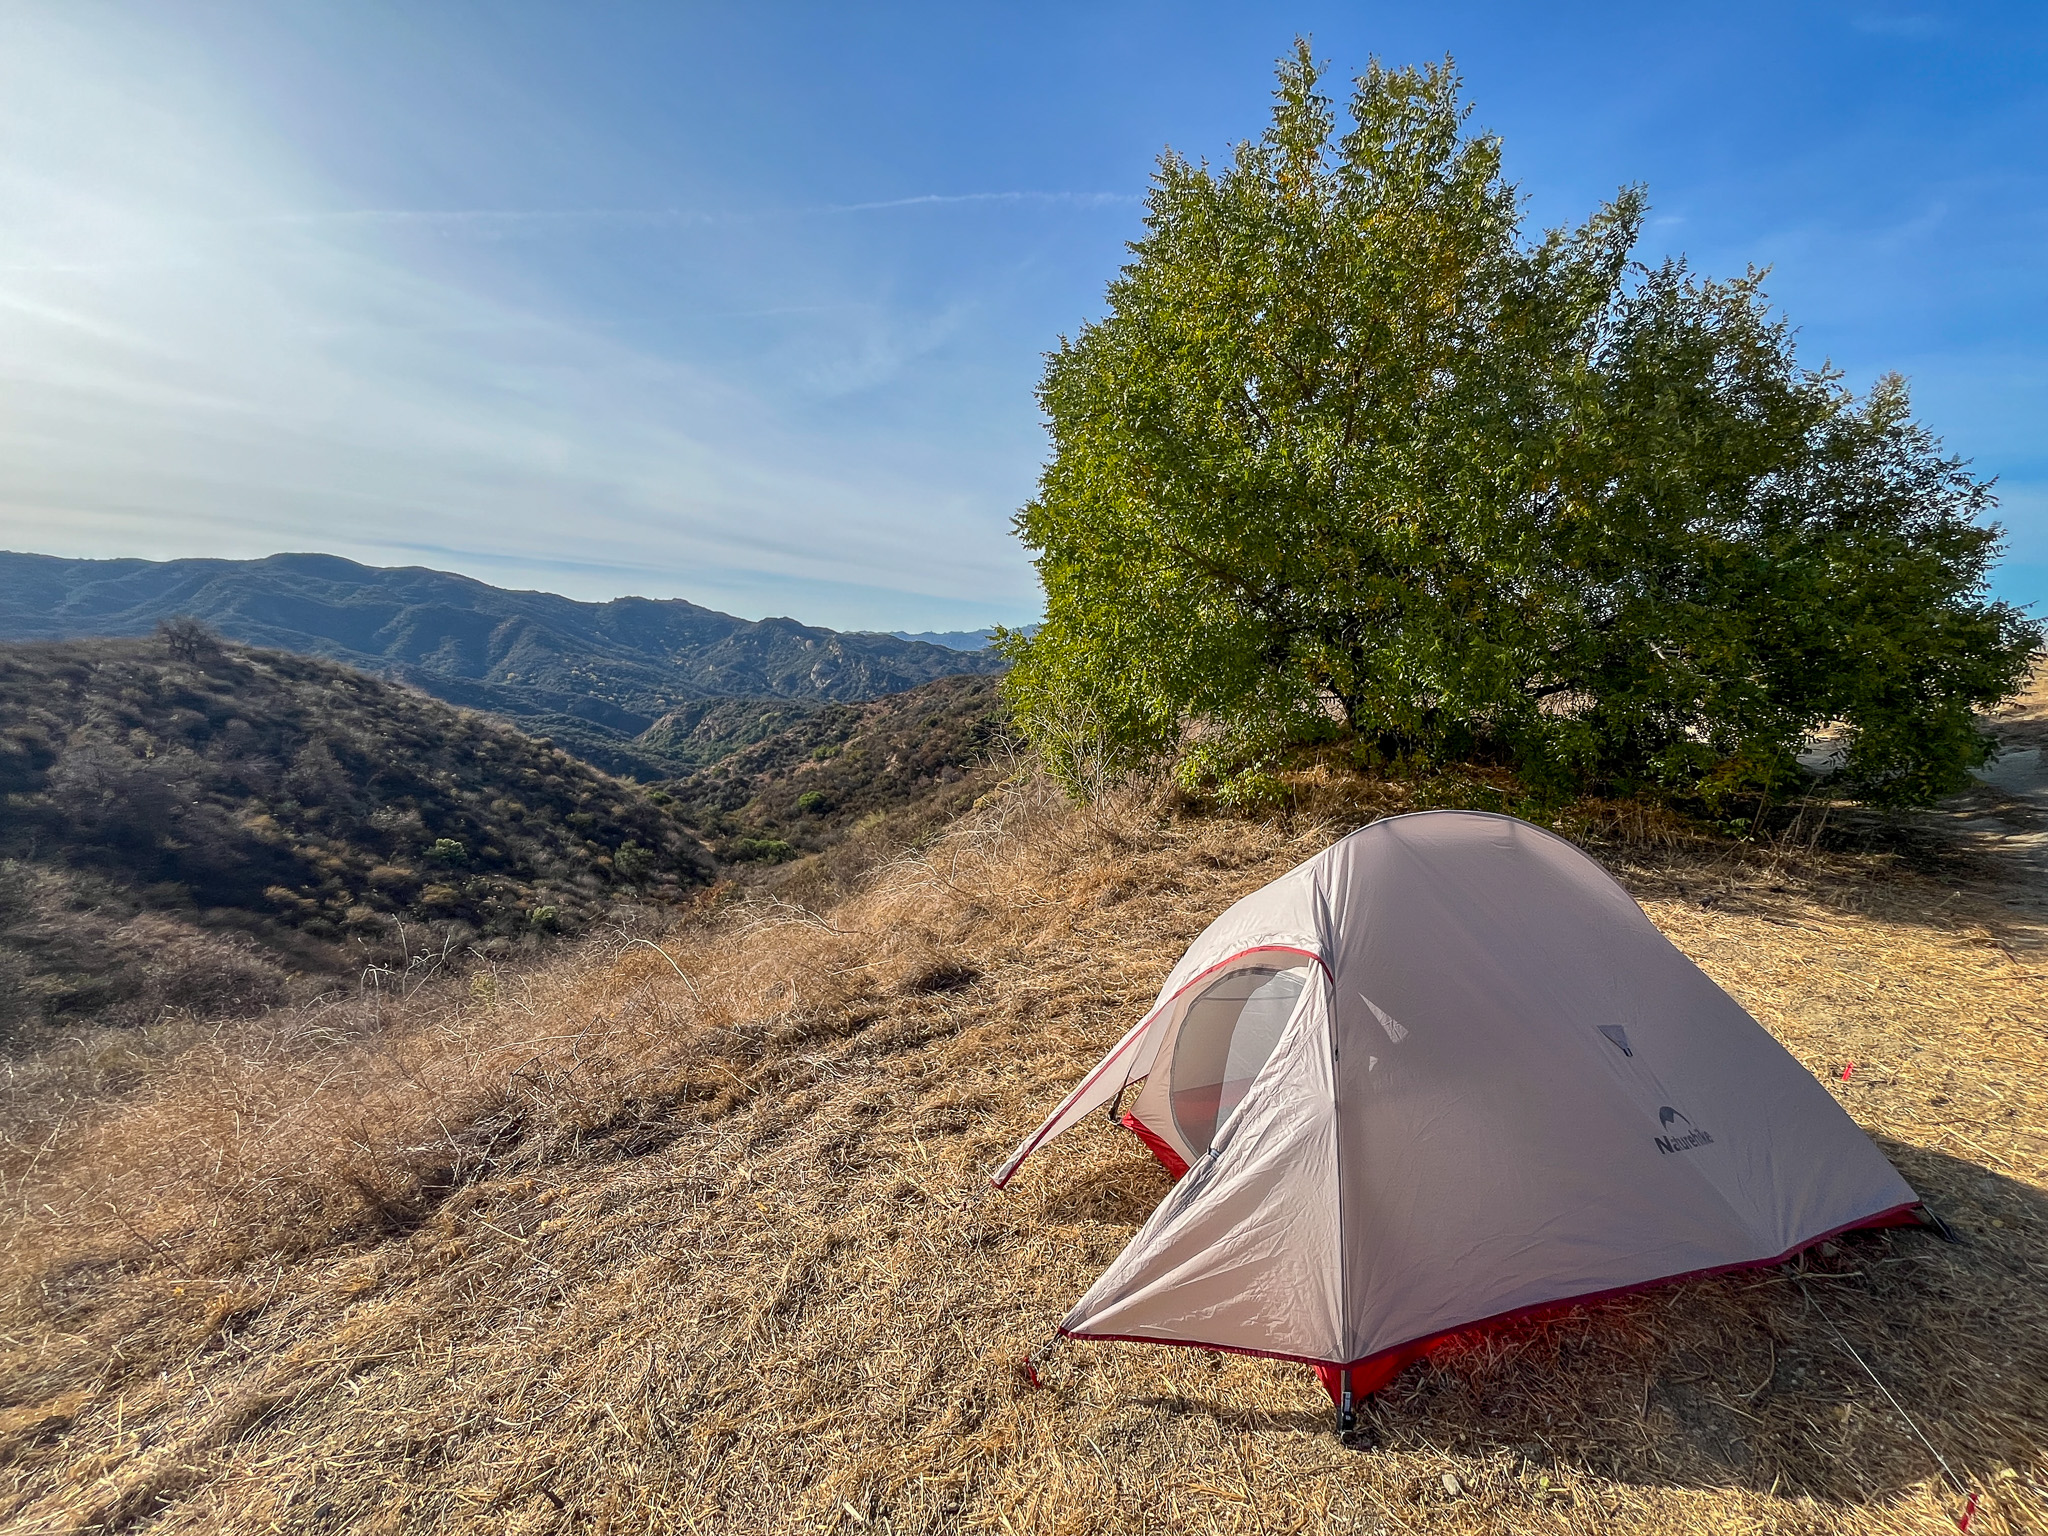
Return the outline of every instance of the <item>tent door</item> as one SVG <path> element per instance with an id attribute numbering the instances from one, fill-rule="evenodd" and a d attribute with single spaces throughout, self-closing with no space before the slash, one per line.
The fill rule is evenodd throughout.
<path id="1" fill-rule="evenodd" d="M 1257 966 L 1220 978 L 1189 1008 L 1175 1038 L 1167 1093 L 1175 1129 L 1197 1156 L 1207 1152 L 1218 1129 L 1228 1121 L 1277 1044 L 1308 980 L 1308 967 Z"/>

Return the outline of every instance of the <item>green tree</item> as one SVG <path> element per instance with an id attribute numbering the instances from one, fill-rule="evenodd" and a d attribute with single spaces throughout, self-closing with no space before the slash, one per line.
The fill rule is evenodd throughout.
<path id="1" fill-rule="evenodd" d="M 1054 451 L 1015 527 L 1038 561 L 1048 612 L 1036 636 L 1005 635 L 1015 715 L 1070 783 L 1183 747 L 1193 726 L 1213 753 L 1240 762 L 1288 742 L 1347 730 L 1396 758 L 1511 760 L 1536 782 L 1722 797 L 1770 790 L 1797 778 L 1796 752 L 1818 724 L 1846 723 L 1849 781 L 1874 800 L 1920 801 L 1954 786 L 1987 752 L 1970 712 L 2016 688 L 2041 633 L 2017 611 L 1983 596 L 1998 531 L 1980 521 L 1991 496 L 1914 423 L 1896 378 L 1857 400 L 1830 369 L 1802 369 L 1753 272 L 1730 283 L 1630 263 L 1646 201 L 1628 188 L 1579 227 L 1526 241 L 1495 138 L 1471 135 L 1451 66 L 1370 71 L 1358 82 L 1342 138 L 1306 44 L 1282 67 L 1271 128 L 1219 170 L 1163 156 L 1133 258 L 1110 286 L 1106 314 L 1050 355 L 1039 394 Z"/>

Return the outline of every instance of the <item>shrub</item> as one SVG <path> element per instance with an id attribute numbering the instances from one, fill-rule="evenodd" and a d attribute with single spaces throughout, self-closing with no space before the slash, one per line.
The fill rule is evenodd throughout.
<path id="1" fill-rule="evenodd" d="M 554 906 L 565 930 L 600 920 L 630 887 L 655 898 L 681 894 L 707 862 L 683 820 L 642 793 L 545 751 L 510 728 L 326 662 L 221 643 L 199 673 L 151 640 L 90 640 L 0 647 L 0 858 L 91 877 L 67 884 L 118 930 L 140 910 L 247 933 L 288 970 L 349 968 L 386 959 L 404 924 L 458 914 L 511 935 L 535 906 Z M 0 931 L 0 950 L 14 954 L 40 991 L 30 1013 L 41 1019 L 145 1019 L 167 993 L 140 965 L 107 953 L 103 964 L 74 964 L 73 947 L 32 937 L 20 942 Z M 213 989 L 216 1000 L 249 993 L 239 980 Z M 598 861 L 591 854 L 631 844 L 622 861 Z M 175 1006 L 216 1013 L 223 1004 L 203 999 Z M 207 990 L 179 982 L 181 1000 Z M 324 948 L 351 938 L 347 957 Z"/>
<path id="2" fill-rule="evenodd" d="M 186 615 L 176 615 L 158 622 L 156 636 L 173 658 L 190 665 L 203 665 L 220 657 L 222 650 L 221 640 L 205 623 Z"/>
<path id="3" fill-rule="evenodd" d="M 1001 637 L 1017 719 L 1072 788 L 1173 749 L 1196 723 L 1248 750 L 1346 732 L 1396 761 L 1510 761 L 1537 787 L 1721 799 L 1767 794 L 1804 780 L 1796 755 L 1819 725 L 1844 724 L 1843 784 L 1871 802 L 1915 804 L 1958 788 L 1991 751 L 1972 714 L 2020 686 L 2042 629 L 1985 591 L 1999 542 L 1990 490 L 1912 419 L 1904 383 L 1887 377 L 1859 400 L 1832 370 L 1803 367 L 1753 273 L 1727 283 L 1630 261 L 1647 202 L 1631 188 L 1579 226 L 1527 243 L 1496 139 L 1463 135 L 1466 111 L 1450 66 L 1366 73 L 1342 138 L 1305 43 L 1282 72 L 1271 127 L 1219 169 L 1164 157 L 1133 258 L 1110 287 L 1105 315 L 1050 355 L 1039 393 L 1054 451 L 1015 527 L 1036 558 L 1048 606 L 1039 632 Z"/>
<path id="4" fill-rule="evenodd" d="M 1285 784 L 1266 759 L 1247 763 L 1234 761 L 1226 749 L 1211 744 L 1189 751 L 1175 767 L 1174 778 L 1179 789 L 1195 798 L 1208 800 L 1228 810 L 1251 811 L 1279 806 L 1290 798 Z"/>

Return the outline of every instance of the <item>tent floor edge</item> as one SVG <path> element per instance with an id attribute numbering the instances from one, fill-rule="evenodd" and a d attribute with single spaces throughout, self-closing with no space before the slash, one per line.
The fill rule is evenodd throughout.
<path id="1" fill-rule="evenodd" d="M 1349 1365 L 1314 1363 L 1312 1369 L 1342 1414 L 1346 1397 L 1351 1400 L 1353 1414 L 1357 1405 L 1385 1388 L 1400 1373 L 1443 1341 L 1441 1336 L 1434 1336 Z"/>
<path id="2" fill-rule="evenodd" d="M 1382 1390 L 1402 1372 L 1440 1346 L 1462 1335 L 1481 1335 L 1562 1314 L 1592 1304 L 1690 1280 L 1778 1267 L 1828 1240 L 1854 1232 L 1918 1226 L 1940 1233 L 1950 1241 L 1960 1241 L 1924 1203 L 1916 1201 L 1882 1210 L 1805 1239 L 1784 1252 L 1773 1256 L 1665 1276 L 1603 1290 L 1541 1302 L 1466 1323 L 1370 1355 L 1347 1365 L 1313 1363 L 1313 1369 L 1336 1404 L 1346 1389 L 1359 1401 Z"/>
<path id="3" fill-rule="evenodd" d="M 1132 1133 L 1155 1157 L 1173 1180 L 1177 1181 L 1188 1172 L 1189 1165 L 1169 1142 L 1138 1119 L 1132 1112 L 1126 1110 L 1116 1122 Z"/>

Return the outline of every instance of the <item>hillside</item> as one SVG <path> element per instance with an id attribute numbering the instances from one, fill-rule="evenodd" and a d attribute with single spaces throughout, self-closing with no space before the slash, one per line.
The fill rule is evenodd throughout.
<path id="1" fill-rule="evenodd" d="M 705 911 L 650 947 L 610 943 L 490 988 L 425 989 L 404 1010 L 286 1009 L 212 1040 L 167 1041 L 110 1093 L 93 1040 L 26 1065 L 0 1100 L 0 1176 L 17 1216 L 0 1237 L 0 1522 L 25 1531 L 1183 1531 L 1798 1533 L 1952 1531 L 1963 1502 L 1841 1344 L 1852 1340 L 1979 1499 L 1973 1531 L 2038 1531 L 2048 1519 L 2048 1104 L 2043 929 L 1882 857 L 1720 842 L 1635 807 L 1584 806 L 1566 826 L 1617 872 L 1659 925 L 1823 1079 L 1964 1238 L 1952 1247 L 1914 1230 L 1852 1235 L 1789 1270 L 1695 1280 L 1608 1302 L 1414 1366 L 1372 1407 L 1363 1449 L 1333 1439 L 1328 1399 L 1298 1364 L 1127 1344 L 1067 1345 L 1032 1390 L 1018 1367 L 1168 1188 L 1136 1141 L 1097 1122 L 1055 1143 L 1007 1193 L 988 1192 L 985 1172 L 1137 1015 L 1187 941 L 1222 908 L 1373 815 L 1415 806 L 1417 788 L 1314 768 L 1292 780 L 1293 810 L 1255 821 L 1195 814 L 1143 788 L 1075 809 L 1029 778 L 993 794 L 919 858 L 895 861 L 822 913 L 768 900 Z"/>
<path id="2" fill-rule="evenodd" d="M 963 812 L 1006 771 L 997 761 L 1007 737 L 1007 711 L 995 679 L 959 676 L 871 702 L 825 706 L 681 781 L 665 786 L 683 814 L 725 860 L 776 862 L 832 848 L 854 829 L 889 822 L 901 841 L 916 827 L 932 829 Z"/>
<path id="3" fill-rule="evenodd" d="M 635 740 L 634 746 L 665 766 L 664 776 L 690 773 L 738 749 L 756 744 L 803 720 L 826 706 L 800 701 L 730 698 L 693 701 L 665 714 Z"/>
<path id="4" fill-rule="evenodd" d="M 683 601 L 634 598 L 587 604 L 548 593 L 505 590 L 462 576 L 419 568 L 378 569 L 319 554 L 282 554 L 259 560 L 75 560 L 0 552 L 0 641 L 148 634 L 164 618 L 188 614 L 239 642 L 327 658 L 412 684 L 448 702 L 514 717 L 607 768 L 649 778 L 693 770 L 724 744 L 713 732 L 671 757 L 673 730 L 646 748 L 633 740 L 691 701 L 736 698 L 813 702 L 858 700 L 892 693 L 950 674 L 1000 672 L 1002 661 L 986 651 L 961 651 L 882 634 L 840 633 L 782 618 L 747 621 Z"/>
<path id="5" fill-rule="evenodd" d="M 500 724 L 329 662 L 193 639 L 175 653 L 161 640 L 103 640 L 0 646 L 0 992 L 0 1032 L 37 1021 L 146 1019 L 167 1006 L 228 1013 L 283 994 L 290 974 L 386 961 L 421 942 L 506 952 L 544 931 L 580 931 L 625 901 L 674 895 L 705 878 L 709 863 L 698 842 L 664 805 Z"/>

